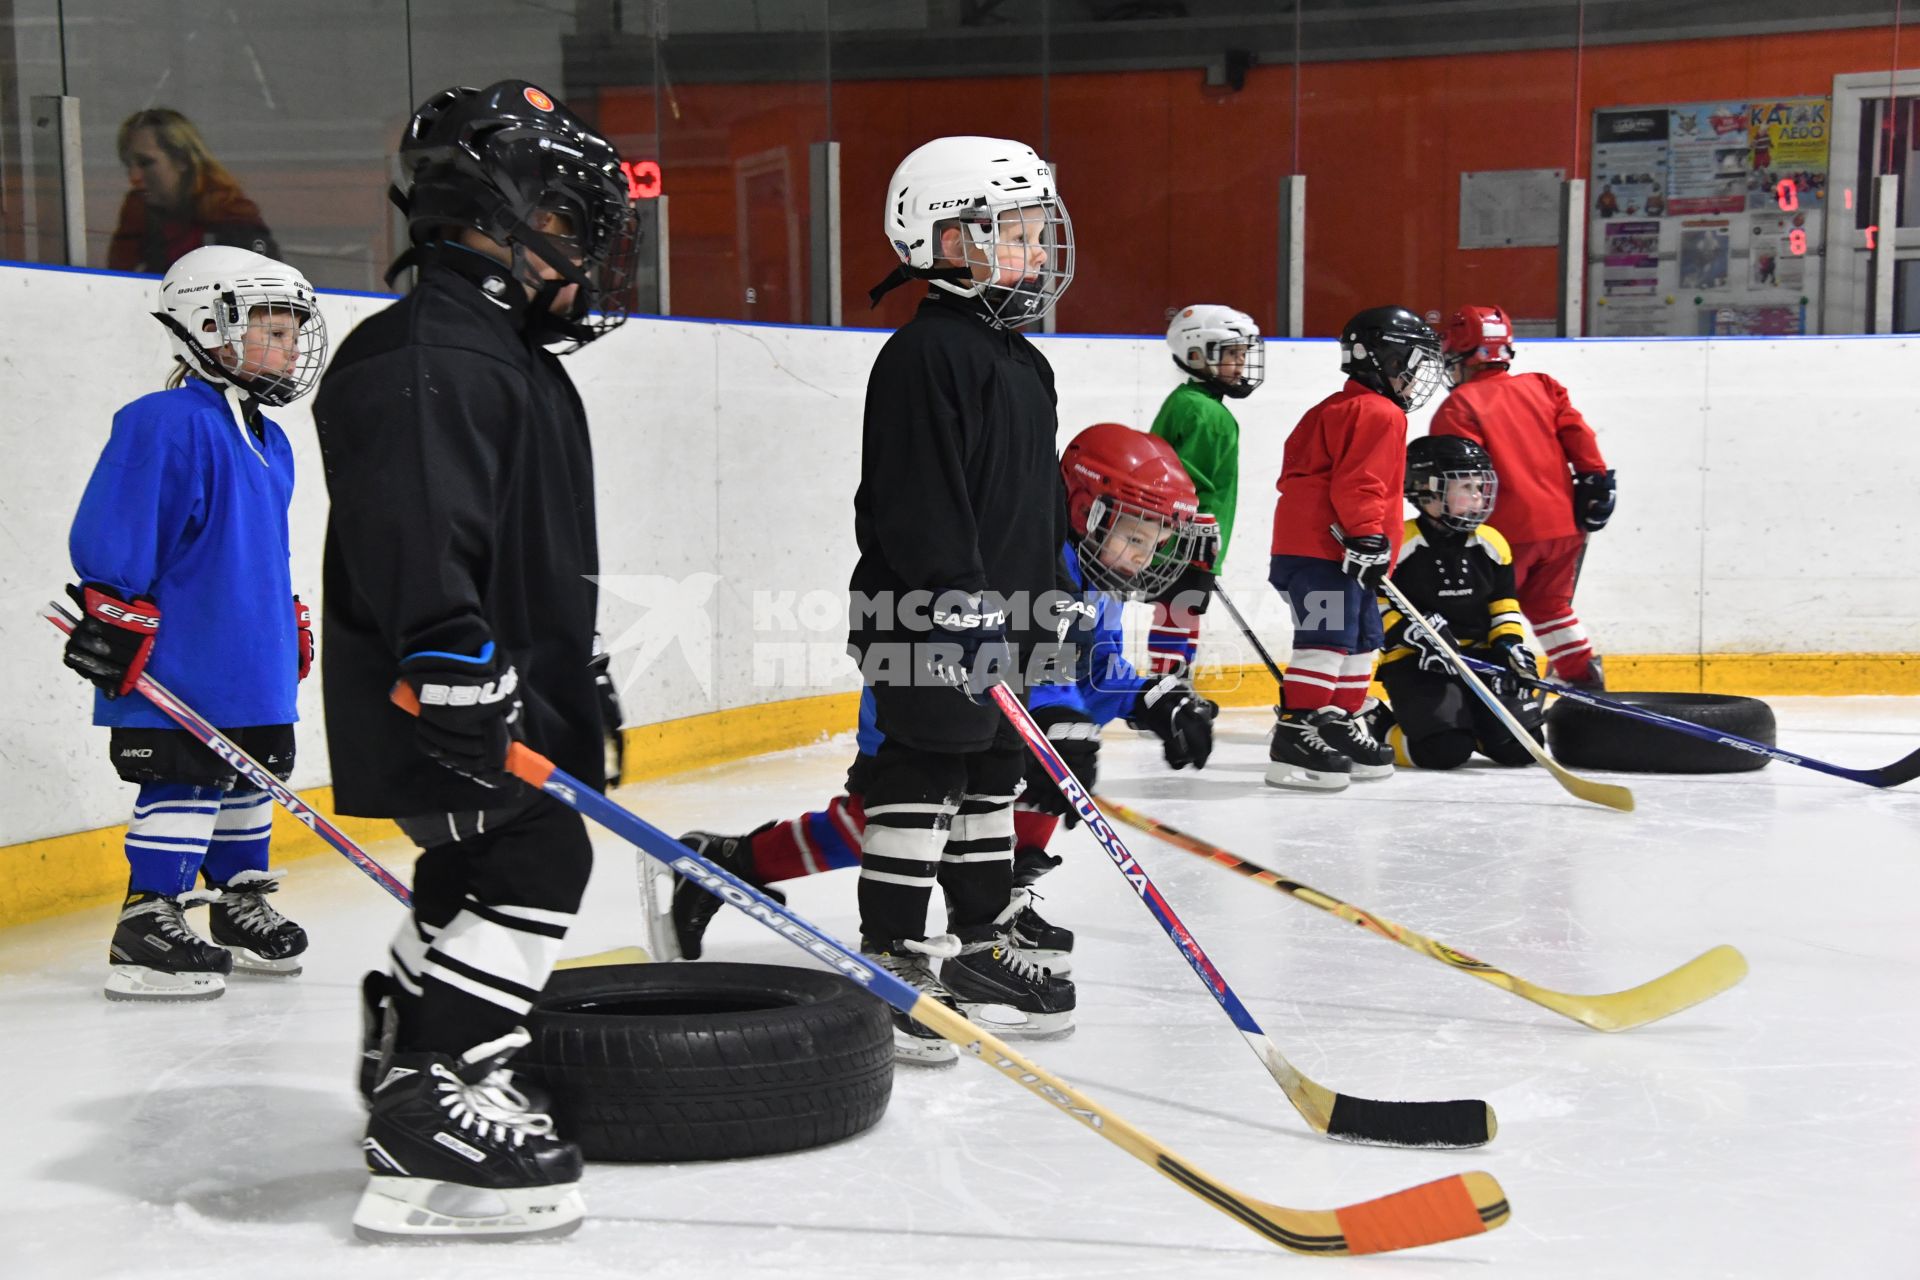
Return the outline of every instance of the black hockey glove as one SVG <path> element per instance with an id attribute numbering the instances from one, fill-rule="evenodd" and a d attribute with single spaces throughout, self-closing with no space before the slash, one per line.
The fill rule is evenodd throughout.
<path id="1" fill-rule="evenodd" d="M 522 711 L 517 672 L 510 664 L 500 671 L 495 661 L 466 664 L 439 654 L 421 654 L 401 661 L 400 678 L 414 690 L 420 705 L 415 727 L 417 746 L 438 763 L 489 789 L 510 785 L 513 780 L 505 767 L 509 746 L 522 735 Z"/>
<path id="2" fill-rule="evenodd" d="M 1097 781 L 1100 729 L 1084 711 L 1062 705 L 1042 706 L 1033 712 L 1033 718 L 1072 773 L 1090 795 Z M 1021 797 L 1024 803 L 1037 811 L 1061 817 L 1070 829 L 1081 821 L 1078 813 L 1071 809 L 1061 789 L 1034 754 L 1028 751 L 1026 759 L 1026 786 Z"/>
<path id="3" fill-rule="evenodd" d="M 1614 511 L 1616 498 L 1615 471 L 1606 471 L 1578 473 L 1574 476 L 1573 487 L 1574 506 L 1577 523 L 1587 532 L 1597 532 L 1605 528 Z"/>
<path id="4" fill-rule="evenodd" d="M 1012 656 L 1005 634 L 1006 614 L 998 606 L 987 607 L 980 595 L 949 591 L 938 594 L 932 610 L 932 630 L 927 648 L 926 669 L 938 680 L 951 686 L 976 703 L 989 704 L 988 690 L 1013 672 Z"/>
<path id="5" fill-rule="evenodd" d="M 1201 697 L 1183 679 L 1169 674 L 1143 690 L 1129 718 L 1129 723 L 1152 731 L 1160 738 L 1167 765 L 1176 770 L 1191 766 L 1197 769 L 1204 767 L 1211 753 L 1213 742 L 1213 722 L 1218 713 L 1218 705 Z"/>
<path id="6" fill-rule="evenodd" d="M 1490 678 L 1490 685 L 1499 697 L 1521 699 L 1527 695 L 1529 687 L 1525 682 L 1537 678 L 1539 667 L 1538 655 L 1525 642 L 1523 636 L 1505 635 L 1494 640 L 1491 645 L 1493 660 L 1507 668 L 1501 674 Z"/>
<path id="7" fill-rule="evenodd" d="M 1409 619 L 1402 638 L 1416 651 L 1418 669 L 1439 676 L 1453 673 L 1453 667 L 1447 656 L 1447 646 L 1454 642 L 1445 616 L 1434 614 L 1426 617 Z"/>
<path id="8" fill-rule="evenodd" d="M 1203 514 L 1196 518 L 1194 551 L 1192 561 L 1194 565 L 1212 573 L 1218 573 L 1223 537 L 1214 516 Z"/>
<path id="9" fill-rule="evenodd" d="M 1047 611 L 1041 623 L 1053 631 L 1055 637 L 1052 647 L 1040 655 L 1042 661 L 1030 665 L 1029 684 L 1075 684 L 1092 673 L 1099 630 L 1098 605 L 1089 597 L 1061 595 L 1043 598 L 1043 608 Z"/>
<path id="10" fill-rule="evenodd" d="M 604 743 L 604 770 L 608 787 L 617 786 L 623 774 L 624 758 L 623 712 L 616 687 L 610 676 L 610 655 L 603 649 L 601 637 L 596 632 L 588 667 L 593 675 L 600 708 Z"/>
<path id="11" fill-rule="evenodd" d="M 1376 590 L 1388 575 L 1392 558 L 1391 544 L 1384 534 L 1347 535 L 1335 525 L 1332 532 L 1344 549 L 1340 569 L 1369 590 Z"/>
<path id="12" fill-rule="evenodd" d="M 69 636 L 62 655 L 65 665 L 84 676 L 112 700 L 131 691 L 148 661 L 161 619 L 160 609 L 151 599 L 141 596 L 129 601 L 104 583 L 88 582 L 82 586 L 66 585 L 66 593 L 81 607 L 82 617 Z"/>

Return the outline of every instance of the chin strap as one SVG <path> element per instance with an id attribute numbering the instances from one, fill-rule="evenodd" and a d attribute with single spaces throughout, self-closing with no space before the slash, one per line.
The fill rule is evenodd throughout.
<path id="1" fill-rule="evenodd" d="M 972 282 L 971 272 L 968 268 L 956 266 L 923 268 L 914 268 L 903 263 L 878 284 L 869 290 L 870 306 L 876 306 L 885 295 L 913 280 L 961 282 Z"/>

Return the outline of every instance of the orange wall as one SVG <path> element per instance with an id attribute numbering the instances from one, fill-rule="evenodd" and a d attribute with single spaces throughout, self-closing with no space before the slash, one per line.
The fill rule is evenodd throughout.
<path id="1" fill-rule="evenodd" d="M 1574 118 L 1575 62 L 1572 49 L 1305 65 L 1302 75 L 1299 168 L 1308 175 L 1307 329 L 1328 335 L 1354 310 L 1390 301 L 1443 313 L 1469 300 L 1498 301 L 1522 318 L 1550 318 L 1555 304 L 1556 251 L 1546 249 L 1458 250 L 1458 174 L 1483 169 L 1562 168 L 1584 177 L 1594 108 L 1652 102 L 1826 94 L 1834 75 L 1891 66 L 1892 28 L 1587 48 L 1580 66 L 1580 119 Z M 1202 298 L 1233 303 L 1274 327 L 1278 178 L 1294 169 L 1293 68 L 1253 67 L 1241 92 L 1206 87 L 1197 69 L 1057 75 L 1045 86 L 1053 155 L 1077 233 L 1079 273 L 1060 310 L 1063 331 L 1140 333 L 1162 330 L 1168 310 Z M 662 122 L 660 147 L 672 209 L 675 312 L 744 318 L 732 166 L 744 156 L 785 148 L 804 227 L 807 144 L 825 136 L 825 98 L 818 84 L 677 86 L 681 119 Z M 844 318 L 848 324 L 895 327 L 911 313 L 913 288 L 869 311 L 865 292 L 895 265 L 878 225 L 885 184 L 899 158 L 927 139 L 958 131 L 1040 140 L 1044 86 L 1034 77 L 837 82 L 833 87 L 834 130 L 842 144 Z M 603 94 L 602 121 L 615 134 L 622 118 L 651 131 L 651 96 Z"/>

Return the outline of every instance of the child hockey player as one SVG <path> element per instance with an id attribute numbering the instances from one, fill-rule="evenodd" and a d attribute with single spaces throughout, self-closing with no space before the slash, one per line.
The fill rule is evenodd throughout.
<path id="1" fill-rule="evenodd" d="M 1307 412 L 1286 442 L 1271 547 L 1270 580 L 1288 601 L 1294 624 L 1292 657 L 1286 667 L 1266 783 L 1283 789 L 1342 790 L 1351 778 L 1383 777 L 1392 773 L 1392 752 L 1372 737 L 1366 721 L 1356 717 L 1364 702 L 1382 636 L 1373 591 L 1386 574 L 1402 531 L 1400 491 L 1404 484 L 1407 414 L 1429 399 L 1441 380 L 1439 337 L 1410 310 L 1389 306 L 1359 312 L 1342 330 L 1341 353 L 1346 386 Z"/>
<path id="2" fill-rule="evenodd" d="M 1195 489 L 1167 442 L 1117 423 L 1093 425 L 1075 437 L 1061 456 L 1073 536 L 1065 550 L 1069 575 L 1094 598 L 1097 615 L 1089 662 L 1073 684 L 1036 686 L 1031 697 L 1034 717 L 1084 786 L 1093 787 L 1097 775 L 1100 725 L 1121 717 L 1161 738 L 1165 759 L 1172 768 L 1204 767 L 1211 753 L 1215 705 L 1198 696 L 1180 675 L 1139 675 L 1122 655 L 1122 602 L 1150 597 L 1180 577 L 1200 549 L 1204 525 L 1195 518 Z M 859 756 L 848 777 L 847 794 L 834 798 L 825 809 L 762 827 L 744 837 L 691 832 L 681 840 L 758 886 L 857 864 L 866 823 L 866 787 L 883 737 L 875 727 L 870 692 L 861 706 Z M 1059 975 L 1069 971 L 1073 932 L 1047 923 L 1032 907 L 1030 886 L 1061 860 L 1046 850 L 1059 818 L 1068 816 L 1064 796 L 1049 775 L 1029 756 L 1024 790 L 1015 809 L 1013 946 Z M 718 898 L 682 881 L 673 892 L 670 927 L 656 917 L 651 939 L 657 956 L 699 957 L 705 929 L 719 906 Z M 955 1061 L 957 1051 L 943 1041 L 901 1037 L 902 1060 L 926 1064 Z"/>
<path id="3" fill-rule="evenodd" d="M 158 318 L 171 335 L 175 365 L 168 387 L 121 408 L 72 522 L 69 551 L 81 585 L 66 588 L 84 615 L 66 644 L 64 661 L 97 686 L 93 723 L 111 727 L 110 754 L 121 779 L 140 786 L 125 843 L 130 872 L 128 892 L 112 939 L 105 993 L 112 1000 L 203 1000 L 221 996 L 229 972 L 297 975 L 307 935 L 266 901 L 279 877 L 267 867 L 272 805 L 266 795 L 133 690 L 143 670 L 153 675 L 284 780 L 293 769 L 297 682 L 307 675 L 313 649 L 307 614 L 290 580 L 288 512 L 294 483 L 292 450 L 285 434 L 260 408 L 290 404 L 312 388 L 326 354 L 326 333 L 310 283 L 294 268 L 240 248 L 209 246 L 179 257 L 160 282 Z M 184 908 L 210 901 L 210 944 L 185 922 Z"/>
<path id="4" fill-rule="evenodd" d="M 1515 676 L 1537 674 L 1537 656 L 1526 646 L 1514 586 L 1513 561 L 1505 538 L 1485 521 L 1496 506 L 1497 474 L 1485 449 L 1461 437 L 1429 435 L 1411 441 L 1406 452 L 1405 495 L 1420 513 L 1407 522 L 1392 577 L 1409 602 L 1462 651 L 1508 667 Z M 1398 763 L 1430 769 L 1451 769 L 1465 763 L 1476 750 L 1501 765 L 1525 765 L 1532 756 L 1458 676 L 1430 628 L 1403 616 L 1383 599 L 1380 604 L 1385 641 L 1379 674 L 1390 704 L 1371 713 L 1372 729 L 1393 747 Z M 1538 736 L 1543 717 L 1542 695 L 1513 678 L 1487 681 L 1524 726 Z"/>
<path id="5" fill-rule="evenodd" d="M 1200 512 L 1212 517 L 1217 530 L 1215 545 L 1202 548 L 1194 563 L 1155 600 L 1148 649 L 1152 671 L 1187 675 L 1192 663 L 1201 619 L 1210 601 L 1216 573 L 1226 554 L 1236 513 L 1239 464 L 1239 427 L 1224 398 L 1244 399 L 1264 381 L 1264 345 L 1257 324 L 1246 314 L 1221 305 L 1204 304 L 1184 308 L 1168 327 L 1167 339 L 1175 363 L 1189 379 L 1166 396 L 1150 432 L 1170 442 L 1196 488 Z"/>
<path id="6" fill-rule="evenodd" d="M 391 817 L 423 850 L 415 866 L 412 911 L 391 944 L 391 975 L 368 975 L 371 1110 L 363 1148 L 371 1177 L 354 1215 L 355 1232 L 370 1240 L 558 1236 L 582 1221 L 581 1156 L 504 1065 L 529 1039 L 521 1024 L 550 974 L 588 883 L 593 852 L 581 817 L 505 772 L 510 743 L 520 738 L 578 778 L 599 781 L 605 761 L 602 706 L 593 665 L 598 563 L 591 436 L 580 396 L 550 346 L 573 350 L 621 324 L 637 225 L 616 149 L 538 86 L 513 80 L 434 94 L 414 113 L 400 142 L 397 202 L 406 215 L 411 245 L 393 269 L 419 268 L 411 291 L 361 324 L 343 343 L 314 408 L 332 502 L 326 545 L 326 707 L 337 808 L 344 814 Z M 388 702 L 397 681 L 419 696 L 417 719 Z"/>
<path id="7" fill-rule="evenodd" d="M 1615 506 L 1615 477 L 1602 456 L 1595 434 L 1559 383 L 1545 374 L 1509 374 L 1514 353 L 1511 322 L 1499 307 L 1468 306 L 1453 314 L 1443 344 L 1446 373 L 1453 390 L 1435 412 L 1430 430 L 1433 435 L 1462 437 L 1484 445 L 1502 482 L 1501 524 L 1512 549 L 1517 598 L 1559 678 L 1585 688 L 1604 689 L 1604 671 L 1572 603 L 1588 536 L 1606 526 Z"/>

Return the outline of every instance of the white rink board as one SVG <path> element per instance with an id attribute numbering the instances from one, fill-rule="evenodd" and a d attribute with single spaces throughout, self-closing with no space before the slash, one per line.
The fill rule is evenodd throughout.
<path id="1" fill-rule="evenodd" d="M 1594 544 L 1582 581 L 1581 608 L 1603 651 L 1668 653 L 1910 650 L 1920 570 L 1900 554 L 1920 524 L 1909 495 L 1920 468 L 1920 410 L 1905 374 L 1920 347 L 1911 339 L 1825 339 L 1526 342 L 1518 367 L 1547 369 L 1568 384 L 1622 476 L 1620 515 Z M 628 641 L 616 659 L 631 724 L 853 687 L 840 597 L 854 557 L 851 522 L 866 372 L 884 333 L 640 319 L 568 360 L 594 422 L 607 638 Z M 0 780 L 0 845 L 124 820 L 126 793 L 104 763 L 104 732 L 87 728 L 87 688 L 57 665 L 58 636 L 33 613 L 69 577 L 64 535 L 115 408 L 159 384 L 167 367 L 164 334 L 148 316 L 153 282 L 91 273 L 0 267 L 0 356 L 9 374 L 0 431 L 13 480 L 0 529 L 0 671 L 10 695 L 2 713 L 11 766 Z M 1267 386 L 1233 407 L 1243 426 L 1240 514 L 1224 582 L 1283 659 L 1288 631 L 1284 610 L 1265 584 L 1266 535 L 1285 436 L 1306 408 L 1341 385 L 1330 341 L 1270 344 Z M 1178 376 L 1159 338 L 1041 338 L 1061 391 L 1062 442 L 1096 420 L 1145 426 Z M 276 415 L 293 440 L 301 476 L 294 509 L 295 584 L 317 609 L 325 492 L 305 402 Z M 298 786 L 327 781 L 317 678 L 303 687 Z M 384 299 L 330 294 L 323 301 L 335 342 Z M 1202 660 L 1251 661 L 1219 622 Z"/>

